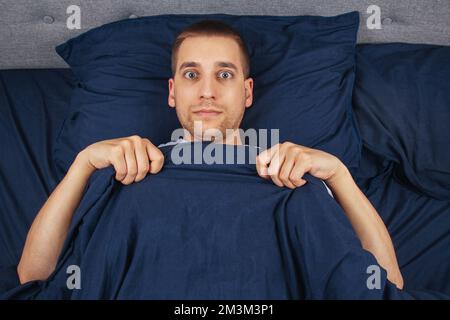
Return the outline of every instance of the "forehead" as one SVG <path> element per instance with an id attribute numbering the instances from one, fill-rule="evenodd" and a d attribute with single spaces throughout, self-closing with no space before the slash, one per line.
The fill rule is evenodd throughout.
<path id="1" fill-rule="evenodd" d="M 178 51 L 178 55 L 177 64 L 178 66 L 184 62 L 189 61 L 194 61 L 201 65 L 212 65 L 218 61 L 226 61 L 231 62 L 240 67 L 240 58 L 241 54 L 239 46 L 236 41 L 231 38 L 215 36 L 196 36 L 186 38 L 182 43 Z"/>

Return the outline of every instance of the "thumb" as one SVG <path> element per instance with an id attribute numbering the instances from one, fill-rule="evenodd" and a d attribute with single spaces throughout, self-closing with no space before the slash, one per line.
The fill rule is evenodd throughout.
<path id="1" fill-rule="evenodd" d="M 256 168 L 258 173 L 262 178 L 266 179 L 270 179 L 270 177 L 268 173 L 268 166 L 270 163 L 275 152 L 274 152 L 273 148 L 269 148 L 260 153 L 256 158 Z"/>
<path id="2" fill-rule="evenodd" d="M 150 167 L 149 172 L 153 174 L 155 174 L 159 172 L 162 168 L 164 164 L 164 156 L 160 149 L 159 149 L 155 146 L 149 142 L 149 143 L 146 144 L 146 149 L 150 162 Z"/>

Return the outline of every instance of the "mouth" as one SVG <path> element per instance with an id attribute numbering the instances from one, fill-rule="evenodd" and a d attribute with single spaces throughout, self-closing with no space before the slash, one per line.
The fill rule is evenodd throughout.
<path id="1" fill-rule="evenodd" d="M 215 117 L 221 114 L 223 112 L 213 109 L 208 109 L 204 108 L 197 111 L 194 111 L 193 113 L 198 116 L 206 118 L 211 117 Z"/>

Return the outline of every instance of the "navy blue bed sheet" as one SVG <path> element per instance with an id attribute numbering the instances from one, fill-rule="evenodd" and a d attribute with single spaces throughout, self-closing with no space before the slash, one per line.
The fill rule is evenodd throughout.
<path id="1" fill-rule="evenodd" d="M 381 157 L 364 145 L 361 166 L 352 172 L 353 177 L 360 188 L 380 214 L 388 229 L 393 241 L 401 271 L 403 276 L 406 290 L 430 290 L 442 292 L 450 296 L 450 201 L 438 200 L 423 194 L 417 193 L 417 189 L 405 183 L 395 175 L 396 162 Z"/>
<path id="2" fill-rule="evenodd" d="M 450 137 L 448 130 L 450 119 L 450 46 L 415 44 L 392 43 L 376 45 L 366 44 L 357 46 L 357 74 L 353 94 L 353 110 L 358 123 L 363 143 L 381 157 L 395 163 L 393 170 L 394 175 L 419 193 L 441 200 L 450 200 Z"/>
<path id="3" fill-rule="evenodd" d="M 359 45 L 357 52 L 357 74 L 353 95 L 353 111 L 357 120 L 364 146 L 362 156 L 361 166 L 353 172 L 361 188 L 375 206 L 390 230 L 397 252 L 407 287 L 430 288 L 448 293 L 450 289 L 450 157 L 450 135 L 446 132 L 450 121 L 450 47 L 420 44 L 391 43 L 374 45 L 369 44 Z"/>
<path id="4" fill-rule="evenodd" d="M 0 71 L 0 132 L 2 151 L 0 155 L 0 272 L 10 283 L 6 287 L 17 285 L 17 276 L 12 267 L 18 263 L 27 231 L 39 209 L 58 182 L 51 153 L 54 141 L 69 110 L 69 96 L 76 82 L 69 70 L 20 70 Z M 369 197 L 387 225 L 392 236 L 408 292 L 422 291 L 414 297 L 424 298 L 445 297 L 450 294 L 449 242 L 450 238 L 450 201 L 434 199 L 419 192 L 405 181 L 396 177 L 393 164 L 365 146 L 360 170 L 355 170 L 354 175 L 363 192 Z M 16 297 L 29 297 L 40 292 L 57 292 L 42 290 L 42 284 L 33 283 L 19 288 Z M 274 295 L 289 297 L 301 297 L 302 292 L 304 297 L 307 290 L 281 288 L 280 282 L 278 290 L 272 291 Z M 112 195 L 114 187 L 109 183 L 106 169 L 102 180 L 96 178 L 97 184 L 104 183 L 103 188 L 110 188 L 107 194 Z M 393 288 L 389 287 L 391 294 L 384 297 L 400 297 Z M 219 289 L 209 288 L 219 295 Z M 198 297 L 203 293 L 197 291 Z M 423 293 L 430 292 L 428 296 Z"/>
<path id="5" fill-rule="evenodd" d="M 54 143 L 64 120 L 69 111 L 69 104 L 70 96 L 76 83 L 74 76 L 69 69 L 37 69 L 33 70 L 0 70 L 0 144 L 1 148 L 0 157 L 0 266 L 16 264 L 20 256 L 27 232 L 35 216 L 59 181 L 52 154 Z"/>

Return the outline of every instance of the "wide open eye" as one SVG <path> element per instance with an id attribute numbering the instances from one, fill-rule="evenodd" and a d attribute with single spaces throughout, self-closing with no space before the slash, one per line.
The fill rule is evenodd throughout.
<path id="1" fill-rule="evenodd" d="M 231 72 L 227 71 L 221 71 L 223 72 L 219 72 L 219 78 L 224 79 L 228 79 L 234 76 L 233 75 Z"/>
<path id="2" fill-rule="evenodd" d="M 196 75 L 196 73 L 192 71 L 187 71 L 184 73 L 184 77 L 188 79 L 195 79 Z"/>

